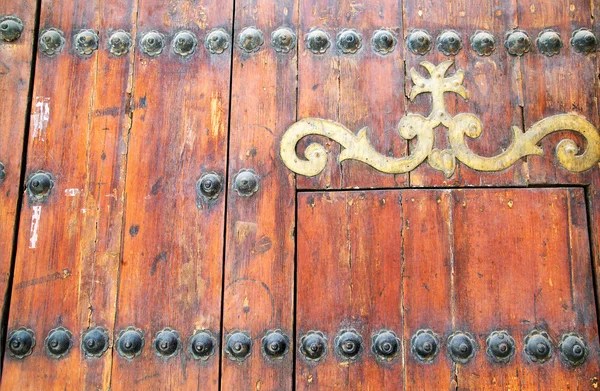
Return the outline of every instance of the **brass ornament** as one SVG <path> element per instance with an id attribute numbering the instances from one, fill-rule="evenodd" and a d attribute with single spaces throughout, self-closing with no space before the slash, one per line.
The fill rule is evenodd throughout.
<path id="1" fill-rule="evenodd" d="M 595 126 L 578 114 L 562 114 L 548 117 L 536 123 L 524 132 L 517 126 L 512 127 L 514 141 L 504 152 L 492 157 L 481 156 L 472 151 L 466 143 L 466 138 L 475 139 L 481 136 L 484 129 L 480 119 L 472 113 L 460 113 L 452 117 L 446 109 L 444 94 L 451 92 L 467 99 L 468 93 L 463 85 L 464 73 L 461 69 L 449 76 L 445 75 L 454 62 L 450 60 L 437 65 L 427 62 L 420 63 L 432 77 L 424 77 L 413 68 L 410 72 L 414 85 L 409 96 L 411 101 L 421 94 L 428 93 L 432 94 L 432 109 L 428 118 L 419 114 L 409 113 L 402 118 L 398 126 L 398 132 L 403 139 L 411 140 L 416 138 L 417 142 L 411 154 L 403 157 L 392 157 L 379 153 L 368 140 L 368 128 L 363 128 L 356 134 L 341 124 L 328 120 L 316 118 L 302 119 L 288 128 L 282 138 L 280 146 L 280 155 L 284 163 L 291 171 L 304 176 L 316 176 L 324 170 L 328 157 L 326 149 L 318 143 L 312 143 L 304 151 L 304 160 L 295 153 L 298 142 L 305 137 L 315 135 L 325 136 L 343 146 L 338 161 L 356 160 L 369 165 L 379 171 L 391 174 L 409 173 L 426 160 L 431 167 L 444 173 L 447 178 L 454 174 L 457 160 L 477 171 L 495 172 L 507 169 L 523 157 L 544 154 L 543 149 L 538 145 L 542 139 L 555 132 L 568 130 L 581 134 L 586 140 L 587 148 L 581 154 L 576 143 L 569 139 L 563 139 L 556 145 L 556 155 L 559 163 L 566 169 L 573 172 L 583 172 L 595 166 L 600 159 L 600 136 Z M 441 125 L 448 129 L 449 149 L 441 150 L 434 148 L 435 129 Z"/>

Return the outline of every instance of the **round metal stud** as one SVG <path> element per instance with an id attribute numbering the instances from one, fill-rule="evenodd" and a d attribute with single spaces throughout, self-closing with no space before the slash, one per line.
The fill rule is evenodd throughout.
<path id="1" fill-rule="evenodd" d="M 334 341 L 335 349 L 336 353 L 344 360 L 348 361 L 352 361 L 357 360 L 359 356 L 363 349 L 362 338 L 355 330 L 342 330 L 338 335 Z"/>
<path id="2" fill-rule="evenodd" d="M 490 56 L 495 49 L 495 39 L 493 35 L 489 32 L 485 31 L 476 31 L 470 39 L 470 43 L 473 50 L 481 56 Z"/>
<path id="3" fill-rule="evenodd" d="M 189 341 L 188 350 L 191 354 L 194 359 L 205 361 L 214 354 L 216 344 L 216 340 L 209 331 L 205 330 L 196 331 L 190 338 Z"/>
<path id="4" fill-rule="evenodd" d="M 136 357 L 141 353 L 145 343 L 144 336 L 142 330 L 130 326 L 120 332 L 118 336 L 116 346 L 118 354 L 122 357 L 126 359 L 130 360 Z"/>
<path id="5" fill-rule="evenodd" d="M 362 38 L 361 34 L 354 29 L 343 29 L 337 34 L 336 41 L 336 46 L 342 53 L 347 54 L 355 54 L 362 46 Z"/>
<path id="6" fill-rule="evenodd" d="M 515 344 L 514 340 L 507 331 L 495 331 L 490 334 L 486 340 L 487 349 L 486 351 L 488 356 L 494 361 L 500 363 L 506 363 L 510 361 L 515 351 Z"/>
<path id="7" fill-rule="evenodd" d="M 447 56 L 454 56 L 458 54 L 462 48 L 462 40 L 459 34 L 454 30 L 448 30 L 443 32 L 438 36 L 437 41 L 437 49 Z"/>
<path id="8" fill-rule="evenodd" d="M 550 30 L 542 30 L 538 36 L 536 43 L 538 50 L 543 54 L 549 57 L 551 57 L 560 53 L 560 49 L 564 46 L 560 36 L 556 31 Z"/>
<path id="9" fill-rule="evenodd" d="M 102 327 L 94 327 L 83 334 L 81 343 L 81 347 L 83 351 L 86 356 L 97 357 L 101 357 L 108 348 L 109 342 L 109 338 L 107 330 Z"/>
<path id="10" fill-rule="evenodd" d="M 279 53 L 289 53 L 296 45 L 297 39 L 296 34 L 289 28 L 285 27 L 281 27 L 271 33 L 271 46 Z"/>
<path id="11" fill-rule="evenodd" d="M 432 47 L 432 38 L 430 34 L 425 30 L 414 30 L 409 33 L 407 40 L 407 47 L 413 54 L 420 55 L 424 55 L 430 51 Z"/>
<path id="12" fill-rule="evenodd" d="M 229 48 L 231 39 L 229 35 L 225 30 L 221 29 L 215 29 L 210 32 L 206 37 L 205 42 L 205 46 L 208 51 L 212 54 L 222 54 L 225 50 Z"/>
<path id="13" fill-rule="evenodd" d="M 598 40 L 592 31 L 588 29 L 584 28 L 579 29 L 574 31 L 571 38 L 570 43 L 573 48 L 577 53 L 588 54 L 595 51 L 598 44 Z"/>
<path id="14" fill-rule="evenodd" d="M 237 331 L 229 334 L 226 338 L 225 347 L 225 351 L 227 354 L 229 359 L 235 361 L 244 361 L 251 353 L 252 344 L 252 340 L 248 334 L 244 332 Z"/>
<path id="15" fill-rule="evenodd" d="M 196 184 L 197 197 L 204 199 L 206 201 L 210 201 L 214 200 L 218 198 L 221 192 L 223 185 L 223 180 L 221 176 L 215 172 L 209 172 L 202 175 Z"/>
<path id="16" fill-rule="evenodd" d="M 250 197 L 258 191 L 259 187 L 259 177 L 254 170 L 250 169 L 242 169 L 235 175 L 234 180 L 233 189 L 237 192 L 239 196 L 246 197 Z"/>
<path id="17" fill-rule="evenodd" d="M 440 344 L 438 335 L 428 328 L 423 330 L 418 330 L 412 338 L 411 341 L 411 349 L 414 355 L 419 361 L 428 363 L 433 361 L 439 352 L 439 348 Z"/>
<path id="18" fill-rule="evenodd" d="M 94 51 L 98 49 L 99 39 L 98 33 L 96 31 L 89 29 L 80 31 L 75 37 L 74 42 L 74 48 L 78 55 L 86 57 L 91 55 Z"/>
<path id="19" fill-rule="evenodd" d="M 159 56 L 162 52 L 165 46 L 165 40 L 164 36 L 160 33 L 156 31 L 150 31 L 143 36 L 140 42 L 143 53 L 150 57 L 154 57 Z"/>
<path id="20" fill-rule="evenodd" d="M 160 357 L 169 358 L 175 356 L 178 352 L 182 344 L 179 336 L 178 332 L 170 328 L 165 328 L 157 333 L 153 343 L 155 350 L 155 354 Z"/>
<path id="21" fill-rule="evenodd" d="M 185 58 L 191 55 L 195 52 L 198 42 L 196 36 L 192 32 L 184 30 L 177 33 L 174 38 L 172 42 L 173 51 L 178 55 Z"/>
<path id="22" fill-rule="evenodd" d="M 270 331 L 262 338 L 262 351 L 264 356 L 272 360 L 278 360 L 283 358 L 287 353 L 289 349 L 289 338 L 280 330 L 276 330 Z"/>
<path id="23" fill-rule="evenodd" d="M 55 28 L 49 28 L 42 33 L 39 39 L 39 47 L 42 53 L 49 57 L 53 57 L 60 53 L 64 47 L 66 41 L 63 32 Z"/>
<path id="24" fill-rule="evenodd" d="M 67 355 L 72 347 L 73 345 L 73 336 L 71 332 L 63 327 L 59 327 L 50 331 L 45 341 L 45 347 L 47 355 L 52 358 L 58 359 Z"/>
<path id="25" fill-rule="evenodd" d="M 7 347 L 10 355 L 15 358 L 22 359 L 28 356 L 32 353 L 36 343 L 36 339 L 33 331 L 25 327 L 21 327 L 17 329 L 10 332 L 8 336 L 7 343 Z"/>
<path id="26" fill-rule="evenodd" d="M 250 53 L 257 52 L 264 43 L 264 40 L 262 31 L 253 26 L 242 29 L 238 37 L 238 41 L 240 49 L 246 53 Z"/>
<path id="27" fill-rule="evenodd" d="M 400 340 L 394 332 L 389 330 L 382 330 L 373 335 L 372 338 L 371 350 L 374 355 L 381 361 L 390 361 L 394 359 L 399 353 L 400 349 Z"/>
<path id="28" fill-rule="evenodd" d="M 109 36 L 108 45 L 108 49 L 110 53 L 116 56 L 121 56 L 127 54 L 132 47 L 133 41 L 131 34 L 122 30 L 117 30 Z"/>
<path id="29" fill-rule="evenodd" d="M 372 36 L 371 43 L 374 51 L 380 54 L 385 55 L 394 51 L 397 43 L 397 40 L 394 34 L 390 30 L 382 28 L 375 31 Z"/>
<path id="30" fill-rule="evenodd" d="M 448 352 L 450 357 L 454 362 L 462 364 L 466 364 L 474 357 L 476 349 L 476 342 L 471 334 L 469 333 L 457 331 L 450 335 L 448 339 Z"/>
<path id="31" fill-rule="evenodd" d="M 1 161 L 0 163 L 0 184 L 1 186 L 4 182 L 6 177 L 6 173 L 4 165 Z"/>
<path id="32" fill-rule="evenodd" d="M 536 330 L 532 330 L 527 336 L 525 340 L 525 352 L 528 357 L 534 362 L 543 363 L 549 360 L 552 356 L 552 343 L 549 336 L 547 332 Z"/>
<path id="33" fill-rule="evenodd" d="M 306 360 L 316 362 L 322 360 L 326 356 L 327 352 L 327 340 L 323 333 L 319 331 L 310 331 L 300 338 L 300 353 L 304 356 Z"/>
<path id="34" fill-rule="evenodd" d="M 45 199 L 49 194 L 54 185 L 54 182 L 52 177 L 48 172 L 38 171 L 31 176 L 28 181 L 26 186 L 29 197 L 32 200 L 37 200 L 37 201 Z"/>
<path id="35" fill-rule="evenodd" d="M 4 16 L 0 18 L 0 39 L 7 42 L 11 42 L 17 40 L 21 36 L 23 29 L 23 22 L 20 18 L 12 16 Z"/>
<path id="36" fill-rule="evenodd" d="M 582 337 L 575 333 L 568 333 L 561 336 L 561 341 L 559 345 L 559 349 L 561 352 L 561 358 L 570 366 L 575 367 L 580 365 L 584 363 L 588 354 L 588 349 Z"/>
<path id="37" fill-rule="evenodd" d="M 530 51 L 531 45 L 531 41 L 528 34 L 522 30 L 515 30 L 509 33 L 508 33 L 506 37 L 505 46 L 509 54 L 515 56 L 521 56 Z"/>
<path id="38" fill-rule="evenodd" d="M 331 45 L 331 39 L 328 33 L 321 29 L 313 28 L 309 32 L 305 37 L 306 46 L 312 53 L 317 54 L 324 54 L 328 49 Z"/>

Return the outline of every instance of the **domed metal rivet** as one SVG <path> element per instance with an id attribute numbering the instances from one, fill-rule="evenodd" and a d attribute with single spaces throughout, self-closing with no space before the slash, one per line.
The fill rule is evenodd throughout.
<path id="1" fill-rule="evenodd" d="M 238 37 L 238 41 L 240 49 L 246 53 L 250 53 L 257 52 L 264 43 L 264 40 L 262 31 L 253 26 L 242 29 Z"/>
<path id="2" fill-rule="evenodd" d="M 64 33 L 56 28 L 50 28 L 43 31 L 39 39 L 39 47 L 42 53 L 43 53 L 49 57 L 53 57 L 60 53 L 64 47 L 66 41 L 64 37 Z"/>
<path id="3" fill-rule="evenodd" d="M 451 359 L 457 363 L 466 364 L 474 357 L 476 349 L 476 342 L 470 333 L 462 332 L 458 331 L 450 335 L 448 339 L 448 352 Z"/>
<path id="4" fill-rule="evenodd" d="M 568 333 L 561 336 L 561 341 L 559 345 L 559 349 L 561 352 L 561 359 L 569 365 L 575 367 L 580 365 L 584 363 L 588 354 L 588 349 L 582 337 L 575 333 Z"/>
<path id="5" fill-rule="evenodd" d="M 278 360 L 283 358 L 287 353 L 289 349 L 289 338 L 280 330 L 273 330 L 275 331 L 270 331 L 263 337 L 261 342 L 262 346 L 262 352 L 264 356 L 272 360 Z"/>
<path id="6" fill-rule="evenodd" d="M 572 37 L 570 43 L 573 48 L 577 53 L 588 54 L 596 50 L 598 44 L 598 40 L 592 31 L 588 29 L 584 28 L 580 28 L 572 33 Z"/>
<path id="7" fill-rule="evenodd" d="M 462 48 L 462 40 L 459 34 L 454 30 L 448 30 L 443 32 L 438 36 L 437 41 L 437 49 L 447 56 L 454 56 L 458 54 Z"/>
<path id="8" fill-rule="evenodd" d="M 560 36 L 556 31 L 550 30 L 544 30 L 539 33 L 536 43 L 538 50 L 543 54 L 549 57 L 551 57 L 560 53 L 560 49 L 564 46 Z"/>
<path id="9" fill-rule="evenodd" d="M 67 355 L 73 345 L 73 336 L 70 331 L 63 327 L 59 327 L 50 331 L 45 341 L 45 346 L 46 352 L 49 357 L 58 359 Z"/>
<path id="10" fill-rule="evenodd" d="M 521 56 L 530 51 L 531 45 L 531 41 L 528 34 L 522 30 L 515 30 L 508 33 L 506 37 L 505 46 L 509 54 L 516 56 Z"/>
<path id="11" fill-rule="evenodd" d="M 342 53 L 347 54 L 355 54 L 362 46 L 362 38 L 361 34 L 354 29 L 343 29 L 337 34 L 336 41 L 336 46 Z"/>
<path id="12" fill-rule="evenodd" d="M 167 358 L 174 356 L 177 354 L 181 346 L 181 341 L 178 332 L 170 328 L 165 328 L 157 333 L 153 342 L 156 356 Z"/>
<path id="13" fill-rule="evenodd" d="M 363 345 L 362 344 L 363 340 L 361 336 L 354 330 L 342 330 L 336 338 L 334 343 L 336 352 L 343 360 L 352 361 L 356 360 L 359 356 L 363 349 Z"/>
<path id="14" fill-rule="evenodd" d="M 490 33 L 486 31 L 476 31 L 470 39 L 470 43 L 473 50 L 481 56 L 490 56 L 495 49 L 495 40 L 494 36 Z"/>
<path id="15" fill-rule="evenodd" d="M 237 192 L 239 196 L 245 197 L 249 197 L 258 191 L 259 187 L 259 177 L 256 172 L 251 169 L 242 169 L 235 175 L 234 180 L 233 189 Z"/>
<path id="16" fill-rule="evenodd" d="M 504 331 L 495 331 L 490 334 L 486 340 L 487 349 L 486 351 L 489 357 L 494 361 L 500 363 L 506 363 L 510 361 L 515 351 L 515 342 L 508 332 Z"/>
<path id="17" fill-rule="evenodd" d="M 412 30 L 407 37 L 407 48 L 414 54 L 420 55 L 424 55 L 431 50 L 432 42 L 432 38 L 430 34 L 425 30 Z"/>
<path id="18" fill-rule="evenodd" d="M 165 46 L 165 40 L 164 36 L 160 33 L 156 31 L 150 31 L 143 36 L 140 42 L 141 48 L 143 53 L 150 57 L 155 57 L 161 54 Z"/>
<path id="19" fill-rule="evenodd" d="M 86 356 L 97 357 L 101 357 L 108 348 L 109 342 L 109 338 L 108 333 L 106 329 L 102 327 L 94 327 L 83 334 L 81 343 L 81 347 L 83 351 Z"/>
<path id="20" fill-rule="evenodd" d="M 6 173 L 4 165 L 1 161 L 0 163 L 0 184 L 1 186 L 4 182 L 6 177 Z"/>
<path id="21" fill-rule="evenodd" d="M 372 36 L 371 43 L 374 51 L 380 54 L 384 55 L 393 52 L 397 43 L 397 40 L 395 36 L 390 30 L 381 28 L 375 31 Z"/>
<path id="22" fill-rule="evenodd" d="M 271 46 L 279 53 L 287 53 L 291 51 L 296 45 L 297 38 L 295 33 L 289 28 L 285 27 L 281 27 L 271 33 Z"/>
<path id="23" fill-rule="evenodd" d="M 51 174 L 42 171 L 38 171 L 31 176 L 28 181 L 26 186 L 27 190 L 30 200 L 35 201 L 39 201 L 45 199 L 49 194 L 54 185 L 54 182 Z"/>
<path id="24" fill-rule="evenodd" d="M 174 38 L 172 42 L 173 51 L 178 55 L 185 58 L 189 56 L 195 52 L 198 42 L 196 36 L 192 32 L 184 30 L 177 33 Z"/>
<path id="25" fill-rule="evenodd" d="M 221 176 L 215 172 L 209 172 L 202 175 L 196 184 L 197 197 L 206 201 L 210 201 L 214 200 L 218 198 L 221 192 L 223 185 L 223 180 Z"/>
<path id="26" fill-rule="evenodd" d="M 118 354 L 122 357 L 126 359 L 130 360 L 136 357 L 141 353 L 145 343 L 144 336 L 142 330 L 130 326 L 120 332 L 117 339 L 116 346 Z"/>
<path id="27" fill-rule="evenodd" d="M 74 41 L 74 48 L 78 55 L 83 56 L 90 56 L 94 51 L 98 49 L 99 39 L 98 33 L 96 31 L 89 29 L 85 29 L 87 30 L 82 30 L 75 36 Z"/>
<path id="28" fill-rule="evenodd" d="M 331 45 L 331 39 L 328 33 L 321 29 L 313 28 L 309 32 L 305 37 L 306 46 L 312 53 L 317 54 L 324 54 Z"/>
<path id="29" fill-rule="evenodd" d="M 208 33 L 205 39 L 205 46 L 208 51 L 212 54 L 220 54 L 229 48 L 231 40 L 229 34 L 225 30 L 221 29 L 215 29 Z"/>
<path id="30" fill-rule="evenodd" d="M 425 329 L 423 330 L 418 330 L 412 338 L 411 341 L 411 349 L 413 354 L 419 361 L 426 362 L 432 362 L 439 352 L 439 336 L 430 329 Z"/>
<path id="31" fill-rule="evenodd" d="M 33 331 L 25 327 L 21 327 L 11 331 L 8 336 L 7 343 L 7 347 L 10 355 L 15 358 L 22 359 L 28 356 L 32 353 L 36 343 L 36 339 Z"/>
<path id="32" fill-rule="evenodd" d="M 4 16 L 0 18 L 0 39 L 7 42 L 11 42 L 17 40 L 21 36 L 23 29 L 23 22 L 20 18 L 12 16 Z"/>
<path id="33" fill-rule="evenodd" d="M 549 336 L 545 331 L 534 330 L 529 333 L 525 339 L 525 352 L 528 357 L 534 362 L 543 363 L 549 360 L 552 356 L 552 343 Z"/>
<path id="34" fill-rule="evenodd" d="M 398 354 L 400 350 L 400 341 L 396 334 L 389 330 L 382 330 L 372 335 L 372 339 L 371 350 L 374 355 L 381 361 L 390 361 L 394 359 Z"/>
<path id="35" fill-rule="evenodd" d="M 300 345 L 299 349 L 301 354 L 309 361 L 320 361 L 326 356 L 327 352 L 327 340 L 323 333 L 319 331 L 310 331 L 300 338 Z"/>
<path id="36" fill-rule="evenodd" d="M 188 350 L 191 354 L 194 359 L 206 361 L 210 356 L 214 354 L 216 343 L 216 339 L 213 337 L 211 332 L 206 330 L 196 331 L 190 338 L 189 341 Z"/>
<path id="37" fill-rule="evenodd" d="M 225 345 L 225 351 L 230 359 L 234 361 L 244 361 L 251 353 L 252 344 L 252 340 L 248 334 L 244 332 L 236 331 L 227 335 Z"/>
<path id="38" fill-rule="evenodd" d="M 121 56 L 127 54 L 132 47 L 133 41 L 131 34 L 123 30 L 117 30 L 109 37 L 108 44 L 108 49 L 110 53 L 116 56 Z"/>

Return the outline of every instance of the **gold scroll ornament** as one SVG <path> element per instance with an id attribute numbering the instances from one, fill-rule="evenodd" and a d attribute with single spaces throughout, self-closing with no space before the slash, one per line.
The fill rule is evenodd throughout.
<path id="1" fill-rule="evenodd" d="M 600 160 L 600 136 L 596 127 L 579 114 L 564 114 L 548 117 L 536 123 L 524 132 L 517 126 L 512 127 L 514 141 L 508 149 L 496 156 L 488 157 L 477 155 L 466 145 L 465 136 L 474 139 L 482 135 L 482 123 L 476 115 L 469 113 L 461 113 L 452 117 L 446 110 L 444 96 L 449 91 L 467 99 L 467 91 L 463 85 L 464 75 L 462 70 L 446 77 L 447 72 L 454 61 L 447 61 L 436 66 L 428 62 L 421 63 L 431 76 L 427 79 L 412 68 L 410 72 L 414 85 L 409 96 L 411 100 L 424 93 L 432 93 L 432 111 L 428 117 L 411 113 L 404 116 L 398 126 L 399 135 L 406 140 L 417 138 L 417 142 L 411 154 L 403 157 L 389 157 L 375 151 L 367 136 L 367 128 L 363 128 L 356 134 L 340 124 L 332 121 L 315 118 L 302 119 L 288 128 L 281 141 L 280 152 L 283 162 L 292 171 L 303 176 L 315 176 L 322 172 L 327 163 L 327 152 L 322 145 L 315 143 L 309 145 L 304 152 L 304 160 L 296 154 L 296 146 L 302 138 L 312 135 L 325 136 L 343 146 L 338 161 L 356 160 L 367 164 L 384 173 L 397 174 L 410 172 L 427 159 L 429 165 L 449 177 L 453 175 L 458 160 L 472 169 L 480 171 L 500 171 L 508 168 L 524 156 L 545 154 L 538 143 L 545 137 L 554 132 L 568 130 L 580 133 L 586 140 L 586 150 L 580 154 L 577 144 L 568 138 L 560 141 L 556 148 L 557 159 L 565 169 L 575 172 L 582 172 L 591 168 Z M 440 150 L 433 147 L 436 128 L 441 125 L 448 129 L 449 149 Z"/>

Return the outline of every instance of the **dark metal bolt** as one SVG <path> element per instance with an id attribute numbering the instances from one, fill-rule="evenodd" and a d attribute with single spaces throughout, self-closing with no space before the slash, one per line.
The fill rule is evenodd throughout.
<path id="1" fill-rule="evenodd" d="M 159 56 L 162 52 L 164 48 L 165 44 L 165 40 L 163 35 L 156 31 L 150 31 L 143 36 L 141 40 L 141 44 L 142 52 L 150 57 L 154 57 Z"/>
<path id="2" fill-rule="evenodd" d="M 331 41 L 330 37 L 328 33 L 321 29 L 311 29 L 305 37 L 306 46 L 312 53 L 317 54 L 324 54 L 331 45 Z"/>
<path id="3" fill-rule="evenodd" d="M 336 353 L 346 360 L 356 360 L 359 356 L 362 350 L 362 337 L 354 330 L 342 330 L 336 338 L 335 343 L 336 349 Z"/>
<path id="4" fill-rule="evenodd" d="M 0 18 L 0 39 L 7 42 L 11 42 L 17 40 L 21 36 L 23 29 L 23 22 L 20 18 L 12 16 L 4 16 Z"/>
<path id="5" fill-rule="evenodd" d="M 99 39 L 98 33 L 95 31 L 90 29 L 86 29 L 79 32 L 75 38 L 75 42 L 74 47 L 78 55 L 86 57 L 91 55 L 94 51 L 98 49 Z"/>
<path id="6" fill-rule="evenodd" d="M 448 56 L 454 56 L 458 54 L 462 47 L 462 41 L 459 35 L 456 31 L 452 30 L 448 30 L 441 33 L 437 40 L 437 48 L 444 54 Z"/>
<path id="7" fill-rule="evenodd" d="M 563 46 L 560 36 L 557 32 L 550 30 L 544 30 L 540 32 L 540 33 L 536 41 L 537 46 L 539 51 L 543 54 L 549 57 L 559 54 L 560 50 Z"/>
<path id="8" fill-rule="evenodd" d="M 33 331 L 25 327 L 21 327 L 17 329 L 10 332 L 8 338 L 7 342 L 9 354 L 14 357 L 19 359 L 23 359 L 31 354 L 36 343 L 36 340 Z"/>
<path id="9" fill-rule="evenodd" d="M 46 339 L 46 353 L 52 358 L 58 359 L 67 355 L 73 345 L 72 333 L 68 330 L 63 327 L 59 327 L 50 331 Z"/>
<path id="10" fill-rule="evenodd" d="M 371 42 L 374 51 L 382 55 L 384 55 L 393 52 L 397 43 L 397 39 L 391 31 L 387 29 L 380 29 L 375 31 L 372 37 Z"/>
<path id="11" fill-rule="evenodd" d="M 507 49 L 508 53 L 514 56 L 521 56 L 530 51 L 531 43 L 530 39 L 528 35 L 525 31 L 521 30 L 515 30 L 507 34 L 505 45 Z"/>
<path id="12" fill-rule="evenodd" d="M 413 30 L 408 36 L 406 40 L 407 47 L 413 54 L 420 55 L 424 55 L 430 51 L 432 43 L 432 38 L 426 30 Z"/>
<path id="13" fill-rule="evenodd" d="M 215 339 L 210 332 L 205 330 L 201 330 L 196 332 L 195 334 L 190 337 L 188 350 L 192 355 L 196 359 L 203 360 L 207 360 L 210 356 L 214 354 L 215 347 L 216 343 Z"/>
<path id="14" fill-rule="evenodd" d="M 475 355 L 476 343 L 474 339 L 471 334 L 463 332 L 454 332 L 448 339 L 448 352 L 452 360 L 458 363 L 465 364 L 469 362 Z"/>
<path id="15" fill-rule="evenodd" d="M 221 192 L 223 185 L 223 179 L 218 173 L 214 172 L 210 172 L 202 175 L 196 184 L 197 201 L 201 200 L 208 201 L 216 200 L 219 196 Z"/>
<path id="16" fill-rule="evenodd" d="M 141 330 L 130 326 L 120 332 L 117 341 L 117 351 L 121 357 L 131 360 L 141 353 L 145 343 L 143 333 Z"/>
<path id="17" fill-rule="evenodd" d="M 310 331 L 300 338 L 300 353 L 304 356 L 306 360 L 311 361 L 318 361 L 322 359 L 326 356 L 327 350 L 327 340 L 322 332 L 318 331 Z"/>
<path id="18" fill-rule="evenodd" d="M 588 351 L 587 347 L 582 337 L 575 333 L 569 333 L 562 336 L 559 346 L 561 353 L 561 357 L 563 361 L 567 363 L 567 365 L 574 367 L 578 366 L 584 363 L 587 357 Z"/>
<path id="19" fill-rule="evenodd" d="M 54 185 L 52 177 L 48 172 L 39 171 L 31 176 L 27 184 L 27 191 L 29 196 L 31 200 L 41 200 L 47 197 Z"/>
<path id="20" fill-rule="evenodd" d="M 57 29 L 53 28 L 49 28 L 42 33 L 39 40 L 39 47 L 41 52 L 50 57 L 52 57 L 60 53 L 64 46 L 66 41 L 64 37 L 64 33 Z"/>
<path id="21" fill-rule="evenodd" d="M 259 177 L 256 172 L 250 169 L 242 169 L 235 175 L 233 188 L 240 196 L 245 197 L 249 197 L 258 191 L 259 187 Z"/>
<path id="22" fill-rule="evenodd" d="M 239 46 L 242 51 L 249 53 L 257 52 L 264 43 L 264 40 L 262 31 L 253 26 L 242 29 L 240 34 L 238 38 L 239 42 Z"/>
<path id="23" fill-rule="evenodd" d="M 525 353 L 532 361 L 536 362 L 543 363 L 547 361 L 551 358 L 552 354 L 552 344 L 549 335 L 544 331 L 534 330 L 529 333 L 525 340 Z"/>
<path id="24" fill-rule="evenodd" d="M 282 359 L 287 352 L 289 348 L 289 341 L 288 337 L 281 332 L 281 330 L 275 330 L 273 331 L 269 331 L 262 339 L 262 347 L 263 353 L 267 358 L 272 359 Z"/>
<path id="25" fill-rule="evenodd" d="M 131 48 L 133 44 L 133 40 L 131 34 L 122 30 L 118 30 L 111 35 L 108 41 L 108 47 L 110 53 L 116 56 L 122 56 L 128 53 Z"/>
<path id="26" fill-rule="evenodd" d="M 6 177 L 6 173 L 4 164 L 1 161 L 0 163 L 0 184 L 1 186 L 4 182 Z"/>
<path id="27" fill-rule="evenodd" d="M 598 40 L 592 31 L 585 28 L 581 28 L 573 32 L 572 37 L 570 43 L 575 51 L 582 54 L 586 55 L 595 51 L 598 44 Z"/>
<path id="28" fill-rule="evenodd" d="M 217 29 L 212 31 L 206 36 L 205 45 L 206 49 L 212 54 L 220 54 L 224 52 L 228 47 L 229 49 L 231 39 L 229 35 L 225 30 L 221 29 Z"/>
<path id="29" fill-rule="evenodd" d="M 362 36 L 354 29 L 344 29 L 338 33 L 336 41 L 336 46 L 342 53 L 347 54 L 353 54 L 357 52 L 362 46 Z"/>
<path id="30" fill-rule="evenodd" d="M 271 33 L 271 46 L 279 53 L 289 53 L 296 45 L 297 38 L 295 33 L 290 29 L 286 27 L 281 27 Z"/>
<path id="31" fill-rule="evenodd" d="M 244 361 L 251 353 L 252 344 L 252 340 L 248 334 L 244 332 L 237 331 L 230 334 L 226 337 L 226 343 L 225 350 L 228 355 L 229 359 L 236 361 Z"/>
<path id="32" fill-rule="evenodd" d="M 167 358 L 175 356 L 178 352 L 181 346 L 181 341 L 178 332 L 170 328 L 165 328 L 157 333 L 154 341 L 155 353 L 157 356 Z"/>
<path id="33" fill-rule="evenodd" d="M 419 361 L 426 362 L 431 362 L 438 355 L 439 337 L 432 330 L 426 329 L 417 331 L 415 335 L 412 338 L 411 343 L 412 347 L 412 351 L 414 355 Z"/>
<path id="34" fill-rule="evenodd" d="M 485 31 L 476 31 L 474 35 L 471 37 L 470 41 L 472 49 L 481 56 L 490 56 L 495 49 L 495 39 L 493 35 L 489 32 Z"/>
<path id="35" fill-rule="evenodd" d="M 195 52 L 198 42 L 196 36 L 192 32 L 188 31 L 179 31 L 173 41 L 173 51 L 178 55 L 185 58 L 191 55 Z"/>

